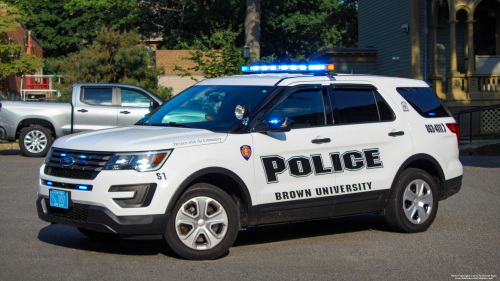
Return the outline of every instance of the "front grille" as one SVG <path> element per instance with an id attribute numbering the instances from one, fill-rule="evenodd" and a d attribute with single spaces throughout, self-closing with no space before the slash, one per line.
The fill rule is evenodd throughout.
<path id="1" fill-rule="evenodd" d="M 48 200 L 46 200 L 46 210 L 47 210 L 46 214 L 53 217 L 70 220 L 77 221 L 87 221 L 88 217 L 88 205 L 74 204 L 74 206 L 69 208 L 70 209 L 63 209 L 49 206 Z"/>
<path id="2" fill-rule="evenodd" d="M 78 179 L 95 179 L 95 178 L 105 166 L 107 162 L 113 154 L 108 152 L 96 152 L 82 151 L 68 150 L 53 148 L 47 160 L 44 172 L 45 174 L 58 177 Z M 64 165 L 60 162 L 64 158 L 71 158 L 74 163 Z"/>

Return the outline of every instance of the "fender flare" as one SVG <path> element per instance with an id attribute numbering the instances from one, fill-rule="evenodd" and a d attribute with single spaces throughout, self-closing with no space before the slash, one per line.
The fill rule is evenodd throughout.
<path id="1" fill-rule="evenodd" d="M 245 209 L 248 210 L 252 205 L 251 197 L 247 187 L 243 181 L 238 175 L 231 171 L 225 168 L 217 167 L 207 167 L 209 168 L 204 168 L 195 172 L 189 176 L 178 186 L 176 191 L 170 199 L 166 210 L 166 214 L 170 215 L 174 207 L 181 196 L 189 186 L 188 185 L 194 180 L 199 177 L 209 174 L 215 174 L 213 173 L 223 174 L 231 178 L 237 182 L 239 186 L 238 190 L 239 190 L 244 198 L 243 199 Z"/>
<path id="2" fill-rule="evenodd" d="M 435 158 L 430 155 L 423 153 L 413 155 L 412 156 L 405 160 L 398 170 L 393 180 L 386 200 L 390 199 L 395 188 L 395 184 L 400 174 L 413 162 L 417 160 L 426 160 L 431 162 L 434 166 L 434 167 L 438 172 L 438 176 L 440 180 L 440 185 L 438 186 L 439 190 L 438 199 L 439 201 L 442 195 L 442 192 L 444 189 L 445 180 L 444 173 L 439 163 Z"/>

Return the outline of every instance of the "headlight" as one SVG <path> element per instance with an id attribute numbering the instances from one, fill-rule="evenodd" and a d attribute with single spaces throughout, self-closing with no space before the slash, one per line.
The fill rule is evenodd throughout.
<path id="1" fill-rule="evenodd" d="M 108 161 L 103 170 L 131 170 L 133 169 L 142 172 L 153 171 L 157 170 L 161 168 L 163 164 L 169 156 L 173 150 L 167 150 L 165 151 L 136 152 L 124 153 L 115 153 Z"/>
<path id="2" fill-rule="evenodd" d="M 45 165 L 48 161 L 49 163 L 49 160 L 52 154 L 52 150 L 53 148 L 51 147 L 48 152 L 45 158 L 44 163 Z"/>

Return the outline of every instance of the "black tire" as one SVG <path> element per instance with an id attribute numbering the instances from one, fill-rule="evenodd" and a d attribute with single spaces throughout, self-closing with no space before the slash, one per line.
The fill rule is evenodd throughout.
<path id="1" fill-rule="evenodd" d="M 22 152 L 25 156 L 30 157 L 43 157 L 47 154 L 51 147 L 53 142 L 53 138 L 51 133 L 49 129 L 40 125 L 32 125 L 22 129 L 20 133 L 19 140 L 19 145 Z M 29 143 L 30 139 L 32 141 L 31 144 L 33 144 L 33 139 L 29 137 L 33 135 L 40 136 L 37 139 L 42 141 L 44 149 L 37 149 L 41 146 L 30 146 Z"/>
<path id="2" fill-rule="evenodd" d="M 422 232 L 427 230 L 433 222 L 436 216 L 438 208 L 438 197 L 439 195 L 437 186 L 431 175 L 420 169 L 412 168 L 408 168 L 399 175 L 395 184 L 395 188 L 392 193 L 388 203 L 384 211 L 384 216 L 388 226 L 395 231 L 411 233 Z M 419 184 L 422 188 L 421 196 L 410 197 L 418 193 Z M 429 191 L 433 198 L 428 197 Z M 410 198 L 414 198 L 413 202 Z"/>
<path id="3" fill-rule="evenodd" d="M 91 239 L 97 241 L 110 241 L 119 239 L 118 235 L 111 233 L 107 233 L 99 232 L 83 228 L 77 228 L 82 234 Z"/>
<path id="4" fill-rule="evenodd" d="M 199 183 L 190 187 L 180 198 L 177 202 L 170 216 L 165 235 L 165 240 L 172 250 L 180 256 L 187 259 L 196 260 L 208 260 L 217 258 L 226 253 L 233 244 L 237 236 L 239 227 L 239 221 L 238 212 L 235 204 L 227 193 L 215 186 L 203 183 Z M 188 204 L 194 200 L 206 203 L 207 207 L 212 203 L 207 203 L 211 198 L 216 204 L 215 208 L 209 209 L 203 215 L 207 214 L 210 210 L 215 215 L 219 211 L 212 211 L 218 208 L 221 213 L 225 212 L 225 219 L 227 216 L 227 226 L 216 225 L 209 226 L 209 218 L 201 225 L 193 225 L 190 229 L 183 225 L 176 226 L 176 219 L 178 215 L 183 216 L 181 208 L 186 203 L 185 208 L 189 208 Z M 207 233 L 213 230 L 215 226 L 218 232 L 219 228 L 224 230 L 224 235 L 212 243 L 209 237 L 199 231 L 207 231 L 206 234 L 212 237 L 215 232 Z M 194 210 L 192 220 L 195 221 L 199 218 L 203 217 Z M 187 230 L 184 242 L 181 240 L 182 232 Z M 211 247 L 208 249 L 196 249 L 192 247 L 196 247 L 200 243 L 200 248 L 207 247 Z M 192 240 L 193 246 L 189 247 L 184 243 L 189 243 L 188 240 Z M 220 215 L 214 216 L 214 218 L 220 218 Z M 184 209 L 188 211 L 194 209 Z M 212 248 L 211 243 L 215 245 Z"/>

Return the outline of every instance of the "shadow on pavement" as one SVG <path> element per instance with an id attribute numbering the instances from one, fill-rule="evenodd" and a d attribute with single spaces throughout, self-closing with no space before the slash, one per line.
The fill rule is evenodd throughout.
<path id="1" fill-rule="evenodd" d="M 5 155 L 22 155 L 22 154 L 21 150 L 0 150 L 0 156 Z"/>
<path id="2" fill-rule="evenodd" d="M 372 230 L 383 231 L 391 231 L 385 224 L 383 216 L 371 214 L 348 217 L 286 224 L 250 228 L 245 231 L 240 231 L 233 247 L 262 244 L 306 238 L 357 232 Z M 146 241 L 122 240 L 117 237 L 116 240 L 106 241 L 94 241 L 80 233 L 76 228 L 60 225 L 49 225 L 40 230 L 38 237 L 39 240 L 46 243 L 64 247 L 87 251 L 123 255 L 137 255 L 142 256 L 163 254 L 163 255 L 175 258 L 181 258 L 168 248 L 164 240 L 150 240 Z M 224 258 L 229 253 L 227 253 L 220 258 Z"/>
<path id="3" fill-rule="evenodd" d="M 393 232 L 386 225 L 382 215 L 370 214 L 362 215 L 329 219 L 283 224 L 249 228 L 245 231 L 240 231 L 237 239 L 233 246 L 234 247 L 259 244 L 263 244 L 298 239 L 349 233 L 359 232 L 372 230 L 388 232 Z"/>
<path id="4" fill-rule="evenodd" d="M 459 158 L 463 166 L 479 167 L 486 168 L 499 168 L 500 166 L 500 156 L 460 156 Z"/>
<path id="5" fill-rule="evenodd" d="M 177 256 L 171 251 L 163 240 L 123 240 L 117 237 L 115 240 L 99 241 L 92 240 L 82 234 L 74 227 L 65 226 L 56 224 L 47 226 L 41 229 L 38 235 L 39 240 L 46 243 L 64 247 L 87 251 L 123 255 L 137 255 L 142 256 L 163 254 L 164 255 L 177 258 Z"/>

